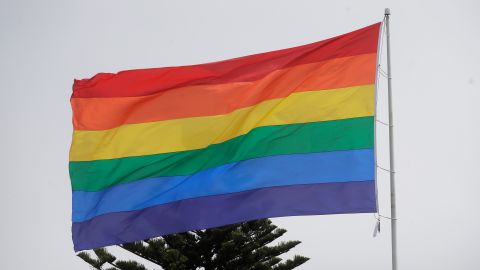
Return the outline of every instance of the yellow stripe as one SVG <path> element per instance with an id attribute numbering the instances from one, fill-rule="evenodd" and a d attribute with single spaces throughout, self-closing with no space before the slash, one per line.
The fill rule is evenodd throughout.
<path id="1" fill-rule="evenodd" d="M 253 106 L 240 109 L 225 115 L 187 118 L 146 123 L 125 125 L 112 129 L 100 131 L 74 131 L 73 140 L 70 155 L 70 161 L 84 161 L 156 154 L 204 148 L 211 144 L 220 143 L 247 133 L 254 128 L 262 126 L 280 125 L 321 121 L 325 121 L 374 115 L 374 85 L 360 86 L 336 89 L 294 93 L 285 98 L 274 99 L 265 101 Z"/>

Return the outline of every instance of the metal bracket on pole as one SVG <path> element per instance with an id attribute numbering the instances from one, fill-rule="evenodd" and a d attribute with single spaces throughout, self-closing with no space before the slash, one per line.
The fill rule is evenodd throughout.
<path id="1" fill-rule="evenodd" d="M 392 270 L 398 270 L 397 255 L 397 226 L 396 203 L 395 183 L 394 150 L 393 121 L 392 96 L 392 85 L 391 81 L 392 79 L 390 49 L 390 31 L 389 27 L 390 9 L 386 7 L 385 12 L 385 22 L 386 30 L 387 48 L 387 52 L 388 92 L 389 124 L 389 141 L 390 167 L 390 188 L 391 210 L 391 218 L 392 262 Z"/>

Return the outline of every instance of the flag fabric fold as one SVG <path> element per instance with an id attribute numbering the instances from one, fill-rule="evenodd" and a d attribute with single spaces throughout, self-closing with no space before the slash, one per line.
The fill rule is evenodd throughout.
<path id="1" fill-rule="evenodd" d="M 380 22 L 350 33 L 308 45 L 200 65 L 132 70 L 112 74 L 100 73 L 90 79 L 75 80 L 71 100 L 74 130 L 69 165 L 73 194 L 72 235 L 75 251 L 140 240 L 173 233 L 213 227 L 261 218 L 287 216 L 376 212 L 374 140 L 375 89 L 377 54 Z"/>

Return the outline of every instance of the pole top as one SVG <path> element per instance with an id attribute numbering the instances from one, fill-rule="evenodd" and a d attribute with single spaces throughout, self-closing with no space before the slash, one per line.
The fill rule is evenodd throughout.
<path id="1" fill-rule="evenodd" d="M 385 8 L 385 15 L 388 16 L 391 14 L 390 11 L 390 9 L 389 8 Z"/>

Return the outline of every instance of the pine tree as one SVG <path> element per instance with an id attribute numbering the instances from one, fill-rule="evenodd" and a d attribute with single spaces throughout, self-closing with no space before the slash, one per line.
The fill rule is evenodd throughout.
<path id="1" fill-rule="evenodd" d="M 204 230 L 196 230 L 188 232 L 169 235 L 152 239 L 119 245 L 122 248 L 134 254 L 159 266 L 165 270 L 194 270 L 199 269 L 216 270 L 287 270 L 295 268 L 310 259 L 305 257 L 296 255 L 292 258 L 282 262 L 278 256 L 288 251 L 300 243 L 300 241 L 293 241 L 281 242 L 274 245 L 270 244 L 284 234 L 287 230 L 278 228 L 268 219 L 253 221 Z M 105 249 L 94 249 L 95 259 L 86 252 L 81 252 L 77 255 L 95 269 L 124 270 L 147 270 L 145 266 L 133 260 L 125 261 L 119 260 Z"/>

